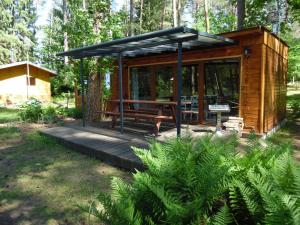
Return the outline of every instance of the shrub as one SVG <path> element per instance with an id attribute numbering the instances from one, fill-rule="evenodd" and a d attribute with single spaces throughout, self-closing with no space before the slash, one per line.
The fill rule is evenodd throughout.
<path id="1" fill-rule="evenodd" d="M 112 194 L 99 194 L 90 206 L 81 208 L 98 217 L 103 223 L 111 225 L 174 224 L 178 225 L 197 224 L 300 224 L 300 183 L 299 168 L 294 162 L 291 155 L 291 149 L 289 145 L 279 146 L 271 145 L 263 149 L 255 138 L 249 141 L 248 153 L 244 156 L 235 153 L 236 140 L 232 139 L 225 141 L 208 136 L 198 140 L 187 138 L 171 140 L 164 144 L 152 143 L 149 151 L 142 149 L 134 149 L 147 168 L 144 172 L 137 172 L 131 184 L 126 183 L 120 179 L 114 178 L 112 182 Z"/>
<path id="2" fill-rule="evenodd" d="M 51 123 L 55 121 L 57 115 L 56 110 L 56 108 L 50 105 L 46 106 L 43 106 L 41 102 L 35 99 L 32 99 L 26 102 L 20 107 L 21 109 L 19 113 L 20 116 L 23 121 L 34 122 L 42 121 L 43 122 L 47 123 Z"/>
<path id="3" fill-rule="evenodd" d="M 20 106 L 21 110 L 19 114 L 21 118 L 23 121 L 36 122 L 40 119 L 41 119 L 42 113 L 42 103 L 39 101 L 35 99 L 32 99 L 27 101 L 22 105 Z"/>
<path id="4" fill-rule="evenodd" d="M 42 110 L 42 118 L 43 122 L 47 123 L 51 123 L 55 122 L 57 115 L 56 108 L 50 105 L 49 106 L 43 107 Z"/>
<path id="5" fill-rule="evenodd" d="M 290 106 L 292 112 L 291 115 L 295 118 L 296 118 L 300 117 L 300 102 L 295 100 L 294 102 L 293 100 Z"/>
<path id="6" fill-rule="evenodd" d="M 72 117 L 73 118 L 78 119 L 82 118 L 82 111 L 80 109 L 74 108 L 61 108 L 58 110 L 58 114 L 68 117 Z"/>

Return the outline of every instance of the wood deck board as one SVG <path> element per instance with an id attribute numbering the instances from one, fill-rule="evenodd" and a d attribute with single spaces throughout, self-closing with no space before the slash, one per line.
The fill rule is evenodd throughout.
<path id="1" fill-rule="evenodd" d="M 128 140 L 128 137 L 120 135 L 113 136 L 108 132 L 109 135 L 99 134 L 69 127 L 55 127 L 51 128 L 48 128 L 41 131 L 42 134 L 50 136 L 56 139 L 65 145 L 84 154 L 90 155 L 99 159 L 114 166 L 120 167 L 131 171 L 135 171 L 135 169 L 142 169 L 144 168 L 140 159 L 136 156 L 131 148 L 132 144 L 138 144 L 142 145 L 144 141 L 134 140 L 135 139 Z"/>

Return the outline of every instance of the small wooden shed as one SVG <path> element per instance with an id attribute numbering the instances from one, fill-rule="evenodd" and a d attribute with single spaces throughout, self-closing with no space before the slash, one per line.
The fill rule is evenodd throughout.
<path id="1" fill-rule="evenodd" d="M 43 102 L 51 101 L 51 97 L 50 78 L 57 74 L 55 72 L 30 62 L 24 61 L 25 62 L 20 62 L 3 65 L 0 66 L 0 105 L 6 105 L 15 104 L 23 102 L 31 98 L 35 98 Z"/>
<path id="2" fill-rule="evenodd" d="M 236 41 L 235 45 L 207 48 L 197 48 L 197 46 L 183 50 L 182 56 L 183 70 L 183 95 L 197 95 L 199 100 L 199 112 L 198 123 L 206 123 L 209 118 L 209 113 L 206 106 L 212 102 L 211 97 L 223 91 L 223 98 L 231 105 L 233 116 L 238 116 L 243 118 L 245 123 L 245 131 L 253 130 L 257 133 L 264 134 L 270 131 L 284 120 L 286 113 L 286 93 L 288 57 L 288 45 L 276 35 L 272 33 L 264 27 L 258 27 L 220 34 L 219 35 Z M 170 97 L 176 100 L 177 86 L 176 78 L 177 68 L 177 52 L 167 53 L 163 52 L 134 57 L 125 57 L 123 63 L 123 92 L 125 98 L 134 99 L 138 99 L 159 100 L 159 98 Z M 117 68 L 112 78 L 112 99 L 118 99 L 119 97 Z M 166 91 L 168 83 L 172 85 L 172 89 Z M 165 85 L 159 86 L 162 79 Z"/>

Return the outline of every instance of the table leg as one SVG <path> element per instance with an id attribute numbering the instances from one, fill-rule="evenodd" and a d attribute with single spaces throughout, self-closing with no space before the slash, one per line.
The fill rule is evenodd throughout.
<path id="1" fill-rule="evenodd" d="M 112 118 L 111 124 L 112 128 L 114 128 L 116 124 L 117 120 L 117 116 L 113 115 Z M 119 106 L 116 104 L 114 104 L 113 112 L 118 113 L 119 111 Z"/>
<path id="2" fill-rule="evenodd" d="M 171 112 L 173 119 L 176 125 L 176 110 L 174 105 L 172 105 L 171 107 L 170 105 L 171 111 Z"/>
<path id="3" fill-rule="evenodd" d="M 155 136 L 158 136 L 159 131 L 161 123 L 161 120 L 160 119 L 156 119 L 154 120 L 155 126 L 154 132 Z"/>
<path id="4" fill-rule="evenodd" d="M 221 112 L 217 112 L 217 120 L 216 131 L 221 131 L 222 130 L 221 125 Z"/>

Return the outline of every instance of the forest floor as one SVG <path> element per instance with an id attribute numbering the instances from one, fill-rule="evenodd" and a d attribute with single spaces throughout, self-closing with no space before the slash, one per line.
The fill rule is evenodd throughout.
<path id="1" fill-rule="evenodd" d="M 45 127 L 44 125 L 25 123 L 19 122 L 16 110 L 0 109 L 0 225 L 27 225 L 86 224 L 95 224 L 93 220 L 89 221 L 88 215 L 79 209 L 78 205 L 88 205 L 89 201 L 101 191 L 106 192 L 110 190 L 110 181 L 113 176 L 120 177 L 126 180 L 131 180 L 131 174 L 108 165 L 100 161 L 75 152 L 59 144 L 51 138 L 39 134 L 38 130 Z"/>
<path id="2" fill-rule="evenodd" d="M 37 224 L 41 225 L 74 224 L 82 225 L 89 224 L 95 224 L 94 220 L 89 221 L 88 215 L 80 210 L 78 205 L 87 205 L 95 195 L 101 191 L 106 192 L 110 190 L 110 181 L 113 176 L 121 177 L 126 180 L 132 180 L 132 174 L 108 165 L 98 160 L 94 159 L 73 151 L 61 145 L 51 138 L 39 134 L 38 130 L 45 127 L 45 125 L 20 122 L 17 110 L 0 108 L 0 225 L 33 225 Z M 287 124 L 267 139 L 275 144 L 284 143 L 291 143 L 295 148 L 294 154 L 296 159 L 300 161 L 300 118 L 293 116 L 289 110 Z M 300 93 L 296 92 L 288 96 L 288 105 L 293 101 L 300 101 Z"/>

